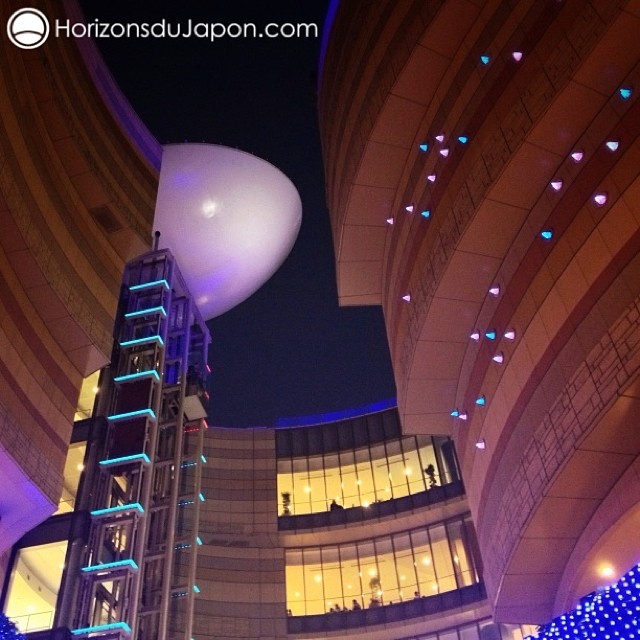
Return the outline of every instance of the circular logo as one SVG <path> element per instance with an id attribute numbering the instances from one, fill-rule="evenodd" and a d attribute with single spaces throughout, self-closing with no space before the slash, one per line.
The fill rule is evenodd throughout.
<path id="1" fill-rule="evenodd" d="M 7 23 L 7 34 L 12 43 L 18 47 L 24 49 L 33 49 L 38 47 L 44 43 L 48 37 L 50 28 L 49 23 L 45 15 L 39 10 L 32 8 L 23 8 L 13 13 L 10 17 Z"/>

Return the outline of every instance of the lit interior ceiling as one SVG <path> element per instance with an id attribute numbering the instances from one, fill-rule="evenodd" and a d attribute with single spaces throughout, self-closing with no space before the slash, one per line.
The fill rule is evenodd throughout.
<path id="1" fill-rule="evenodd" d="M 154 230 L 161 231 L 160 248 L 168 247 L 177 259 L 182 273 L 203 317 L 207 319 L 220 315 L 246 299 L 271 277 L 291 251 L 300 227 L 302 208 L 297 190 L 288 178 L 271 164 L 248 153 L 218 145 L 196 144 L 179 144 L 164 147 L 155 215 Z"/>

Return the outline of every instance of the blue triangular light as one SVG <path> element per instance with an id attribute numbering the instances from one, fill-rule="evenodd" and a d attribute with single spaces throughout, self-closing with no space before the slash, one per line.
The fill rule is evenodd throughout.
<path id="1" fill-rule="evenodd" d="M 463 135 L 462 136 L 458 136 L 458 141 L 462 144 L 466 144 L 468 141 L 468 137 Z"/>
<path id="2" fill-rule="evenodd" d="M 633 92 L 631 88 L 629 87 L 623 87 L 619 89 L 619 91 L 620 95 L 623 100 L 626 100 L 630 98 Z"/>
<path id="3" fill-rule="evenodd" d="M 453 417 L 458 417 L 460 415 L 458 410 L 457 409 L 453 411 L 452 411 L 450 415 Z"/>
<path id="4" fill-rule="evenodd" d="M 431 214 L 430 210 L 424 210 L 421 212 L 421 216 L 427 219 L 429 218 Z"/>
<path id="5" fill-rule="evenodd" d="M 423 143 L 419 145 L 419 147 L 420 151 L 425 152 L 429 151 L 428 150 L 428 145 L 427 143 Z"/>
<path id="6" fill-rule="evenodd" d="M 479 396 L 476 400 L 475 403 L 480 406 L 484 406 L 486 403 L 486 399 L 484 395 L 481 395 L 483 396 Z"/>
<path id="7" fill-rule="evenodd" d="M 497 339 L 496 338 L 496 332 L 497 331 L 493 330 L 485 333 L 485 335 L 488 339 L 493 340 Z"/>
<path id="8" fill-rule="evenodd" d="M 544 229 L 546 230 L 541 231 L 540 236 L 545 240 L 551 240 L 553 236 L 553 231 L 549 229 Z"/>
<path id="9" fill-rule="evenodd" d="M 480 58 L 482 64 L 484 65 L 488 65 L 490 61 L 490 56 L 486 55 L 481 55 Z"/>

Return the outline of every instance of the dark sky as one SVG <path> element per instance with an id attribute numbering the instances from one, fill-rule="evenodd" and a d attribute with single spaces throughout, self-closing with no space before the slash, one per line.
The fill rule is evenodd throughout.
<path id="1" fill-rule="evenodd" d="M 143 121 L 160 143 L 191 141 L 217 143 L 249 151 L 277 166 L 295 183 L 303 203 L 302 229 L 293 251 L 278 272 L 246 302 L 209 323 L 213 341 L 209 359 L 212 367 L 210 423 L 223 426 L 272 426 L 279 418 L 341 411 L 375 403 L 395 395 L 381 309 L 377 307 L 344 308 L 338 307 L 333 249 L 324 191 L 323 171 L 315 102 L 316 80 L 321 37 L 283 39 L 220 39 L 214 42 L 194 39 L 101 40 L 97 42 L 117 82 Z M 287 0 L 268 2 L 179 1 L 134 3 L 111 0 L 81 0 L 87 19 L 114 22 L 194 21 L 229 23 L 317 23 L 321 35 L 328 0 Z"/>

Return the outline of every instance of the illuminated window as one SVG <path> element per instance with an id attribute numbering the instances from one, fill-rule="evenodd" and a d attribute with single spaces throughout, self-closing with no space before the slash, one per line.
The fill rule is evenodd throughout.
<path id="1" fill-rule="evenodd" d="M 81 475 L 84 468 L 83 464 L 86 448 L 86 442 L 80 442 L 78 443 L 72 443 L 69 447 L 63 473 L 63 488 L 57 510 L 54 515 L 70 512 L 74 510 L 76 496 Z"/>
<path id="2" fill-rule="evenodd" d="M 286 551 L 286 577 L 287 609 L 291 610 L 294 616 L 322 614 L 334 609 L 336 604 L 342 609 L 366 608 L 397 603 L 413 599 L 417 593 L 420 597 L 434 595 L 479 583 L 467 538 L 473 534 L 470 518 L 457 518 L 449 522 L 383 537 L 340 545 Z"/>
<path id="3" fill-rule="evenodd" d="M 98 384 L 100 371 L 97 371 L 83 380 L 77 404 L 76 412 L 74 418 L 75 421 L 86 419 L 92 416 L 95 397 L 98 391 Z"/>
<path id="4" fill-rule="evenodd" d="M 5 607 L 5 614 L 14 621 L 22 633 L 52 628 L 57 598 L 63 571 L 67 546 L 67 541 L 63 541 L 19 549 L 17 554 L 9 585 Z"/>
<path id="5" fill-rule="evenodd" d="M 452 443 L 447 437 L 410 436 L 329 454 L 278 459 L 278 515 L 300 515 L 329 511 L 333 500 L 342 508 L 367 507 L 375 503 L 419 493 L 459 480 Z"/>

